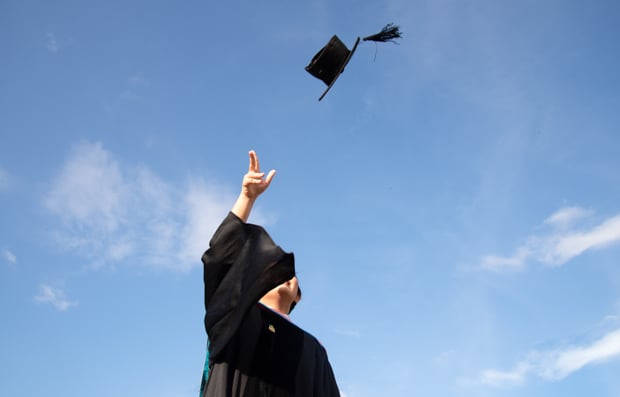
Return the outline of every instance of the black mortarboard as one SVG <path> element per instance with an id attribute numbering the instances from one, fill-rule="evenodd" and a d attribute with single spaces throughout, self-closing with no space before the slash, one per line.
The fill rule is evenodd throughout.
<path id="1" fill-rule="evenodd" d="M 305 69 L 307 71 L 315 77 L 323 81 L 328 86 L 319 99 L 319 101 L 326 95 L 346 66 L 359 44 L 360 38 L 358 37 L 351 51 L 345 45 L 335 34 L 329 41 L 326 46 L 321 49 L 313 58 L 310 63 Z"/>
<path id="2" fill-rule="evenodd" d="M 328 86 L 319 98 L 319 102 L 324 97 L 331 88 L 348 63 L 355 51 L 360 41 L 358 36 L 353 47 L 350 51 L 343 42 L 335 34 L 324 47 L 316 53 L 305 70 L 315 77 L 323 81 Z M 390 23 L 383 28 L 380 33 L 364 37 L 363 41 L 370 41 L 385 42 L 390 41 L 394 42 L 394 39 L 402 37 L 398 27 Z"/>

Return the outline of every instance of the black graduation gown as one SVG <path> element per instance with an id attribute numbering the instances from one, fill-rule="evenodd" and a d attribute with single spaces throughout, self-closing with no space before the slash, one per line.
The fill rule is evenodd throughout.
<path id="1" fill-rule="evenodd" d="M 203 254 L 206 315 L 205 325 L 209 340 L 209 364 L 208 379 L 203 383 L 202 394 L 207 397 L 340 397 L 337 384 L 325 350 L 315 338 L 280 315 L 257 302 L 267 292 L 295 275 L 293 254 L 284 252 L 270 237 L 262 227 L 245 223 L 230 212 L 211 239 L 210 248 Z"/>

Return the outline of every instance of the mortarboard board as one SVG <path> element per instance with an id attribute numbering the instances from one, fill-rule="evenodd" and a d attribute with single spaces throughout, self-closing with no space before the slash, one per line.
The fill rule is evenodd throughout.
<path id="1" fill-rule="evenodd" d="M 319 99 L 320 102 L 334 84 L 352 57 L 360 41 L 358 36 L 351 50 L 350 51 L 340 39 L 335 34 L 324 47 L 317 52 L 305 69 L 308 73 L 321 80 L 328 86 Z M 383 28 L 379 33 L 364 37 L 363 40 L 368 41 L 385 42 L 389 41 L 394 42 L 395 39 L 402 37 L 398 27 L 391 23 Z"/>
<path id="2" fill-rule="evenodd" d="M 328 86 L 319 99 L 319 101 L 326 95 L 346 66 L 354 53 L 361 39 L 358 37 L 351 51 L 349 51 L 345 44 L 335 34 L 329 41 L 326 46 L 321 49 L 313 58 L 308 66 L 304 69 L 315 77 L 323 81 Z"/>

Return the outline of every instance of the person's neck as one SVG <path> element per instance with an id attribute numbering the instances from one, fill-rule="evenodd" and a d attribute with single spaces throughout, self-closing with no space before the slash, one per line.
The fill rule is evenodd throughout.
<path id="1" fill-rule="evenodd" d="M 288 314 L 290 306 L 290 303 L 288 304 L 281 299 L 271 299 L 263 297 L 259 302 L 270 309 L 288 318 Z"/>

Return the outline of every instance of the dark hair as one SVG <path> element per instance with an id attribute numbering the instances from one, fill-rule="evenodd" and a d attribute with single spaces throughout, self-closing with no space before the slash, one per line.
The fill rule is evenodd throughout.
<path id="1" fill-rule="evenodd" d="M 289 314 L 292 312 L 295 307 L 297 303 L 294 299 L 290 307 Z M 302 289 L 298 287 L 298 289 L 297 298 L 298 296 L 300 300 L 302 295 L 302 294 L 301 290 Z"/>

